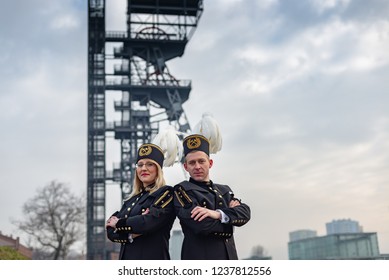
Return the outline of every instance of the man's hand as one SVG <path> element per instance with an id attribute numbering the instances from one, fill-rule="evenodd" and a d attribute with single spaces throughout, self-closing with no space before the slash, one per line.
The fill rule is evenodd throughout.
<path id="1" fill-rule="evenodd" d="M 191 212 L 191 218 L 192 218 L 196 221 L 201 221 L 208 217 L 216 220 L 220 219 L 221 215 L 219 212 L 213 210 L 198 206 L 196 206 Z"/>

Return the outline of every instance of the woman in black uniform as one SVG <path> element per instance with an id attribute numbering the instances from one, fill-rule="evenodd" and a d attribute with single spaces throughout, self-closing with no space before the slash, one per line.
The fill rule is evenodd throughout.
<path id="1" fill-rule="evenodd" d="M 157 145 L 148 143 L 141 146 L 138 151 L 136 169 L 133 190 L 129 198 L 125 200 L 120 211 L 115 213 L 108 219 L 106 224 L 107 236 L 111 241 L 121 243 L 119 259 L 126 260 L 157 260 L 170 259 L 169 252 L 169 246 L 170 232 L 175 218 L 175 214 L 173 202 L 173 191 L 172 187 L 166 185 L 162 170 L 164 159 L 164 154 L 161 148 Z"/>

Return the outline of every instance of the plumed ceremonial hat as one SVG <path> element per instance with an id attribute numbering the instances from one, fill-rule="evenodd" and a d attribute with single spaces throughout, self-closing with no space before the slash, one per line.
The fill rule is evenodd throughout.
<path id="1" fill-rule="evenodd" d="M 154 138 L 151 143 L 146 143 L 140 146 L 137 157 L 137 162 L 141 159 L 151 159 L 155 161 L 162 167 L 166 166 L 167 167 L 174 165 L 177 159 L 180 159 L 182 155 L 182 145 L 176 130 L 172 126 L 168 126 L 168 127 L 158 133 Z"/>
<path id="2" fill-rule="evenodd" d="M 188 136 L 184 138 L 183 142 L 184 154 L 185 156 L 189 153 L 193 151 L 202 151 L 206 153 L 209 157 L 210 148 L 209 150 L 210 145 L 209 141 L 205 136 L 198 134 L 194 134 Z"/>
<path id="3" fill-rule="evenodd" d="M 144 143 L 146 144 L 142 144 L 138 150 L 137 161 L 135 162 L 137 162 L 142 159 L 149 159 L 153 160 L 159 164 L 162 169 L 164 160 L 164 155 L 162 149 L 158 146 L 154 144 L 148 143 Z"/>
<path id="4" fill-rule="evenodd" d="M 161 150 L 164 156 L 163 166 L 170 167 L 168 166 L 173 166 L 175 162 L 180 160 L 182 156 L 182 144 L 177 134 L 178 132 L 172 126 L 168 126 L 168 127 L 158 133 L 153 139 L 152 143 L 158 146 Z"/>
<path id="5" fill-rule="evenodd" d="M 208 156 L 211 154 L 215 154 L 222 149 L 222 138 L 219 126 L 217 122 L 210 113 L 204 113 L 200 121 L 196 125 L 193 131 L 193 134 L 188 136 L 183 140 L 184 152 L 185 157 L 190 151 L 201 151 L 205 152 Z"/>

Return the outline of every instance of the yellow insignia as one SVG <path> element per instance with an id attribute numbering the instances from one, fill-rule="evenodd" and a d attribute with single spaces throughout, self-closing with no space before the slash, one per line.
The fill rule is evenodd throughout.
<path id="1" fill-rule="evenodd" d="M 199 147 L 200 147 L 201 143 L 201 139 L 198 137 L 194 137 L 189 139 L 188 139 L 187 143 L 187 147 L 190 149 L 195 149 Z"/>
<path id="2" fill-rule="evenodd" d="M 150 146 L 144 146 L 140 148 L 139 151 L 139 156 L 146 156 L 150 154 L 151 154 L 152 150 L 152 147 Z"/>

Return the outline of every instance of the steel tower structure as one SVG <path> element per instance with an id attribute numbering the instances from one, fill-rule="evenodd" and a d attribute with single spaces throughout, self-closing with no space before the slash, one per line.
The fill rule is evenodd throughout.
<path id="1" fill-rule="evenodd" d="M 188 99 L 191 88 L 191 82 L 187 80 L 178 80 L 170 72 L 166 64 L 167 61 L 183 55 L 186 45 L 196 28 L 203 10 L 203 0 L 127 0 L 127 14 L 126 31 L 106 31 L 105 19 L 106 0 L 88 0 L 88 159 L 87 192 L 87 259 L 108 259 L 113 249 L 107 241 L 105 235 L 106 185 L 111 182 L 118 184 L 123 198 L 131 192 L 137 149 L 143 143 L 150 140 L 158 131 L 160 122 L 166 121 L 182 132 L 188 132 L 190 128 L 182 104 Z M 120 145 L 120 161 L 111 170 L 107 170 L 107 138 L 110 134 Z M 116 113 L 120 116 L 120 121 L 106 122 L 106 97 L 112 92 L 121 93 L 121 99 L 112 104 Z"/>

